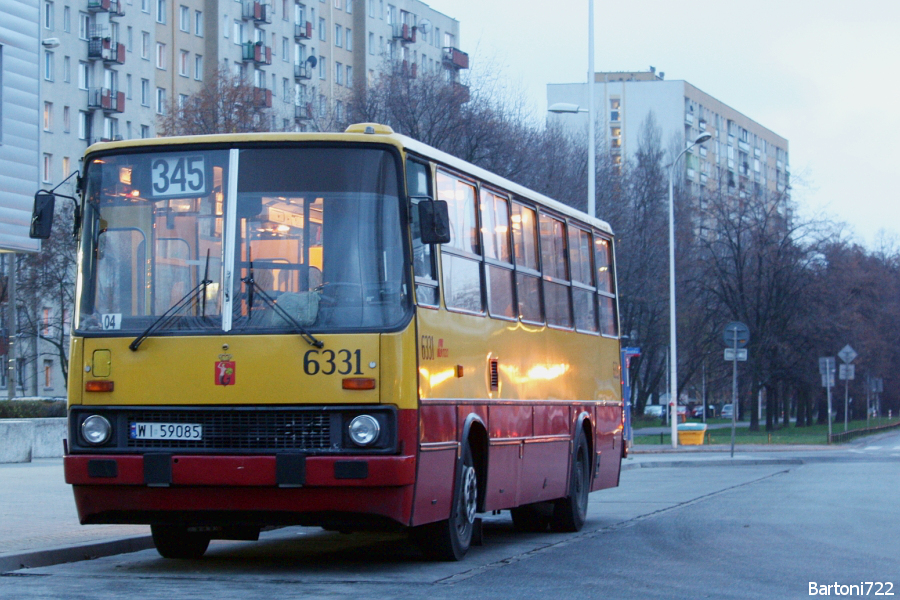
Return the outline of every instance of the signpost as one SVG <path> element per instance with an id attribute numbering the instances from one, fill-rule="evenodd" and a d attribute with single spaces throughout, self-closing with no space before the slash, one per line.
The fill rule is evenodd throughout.
<path id="1" fill-rule="evenodd" d="M 736 423 L 738 408 L 737 377 L 737 361 L 747 361 L 747 351 L 745 348 L 749 340 L 749 328 L 743 323 L 734 321 L 727 324 L 723 333 L 723 340 L 726 346 L 731 346 L 725 349 L 725 360 L 731 360 L 733 364 L 732 409 L 731 458 L 733 458 L 736 432 Z"/>
<path id="2" fill-rule="evenodd" d="M 830 444 L 832 432 L 832 400 L 831 389 L 834 385 L 835 357 L 819 357 L 819 371 L 822 376 L 822 385 L 827 389 L 828 431 L 828 439 Z"/>
<path id="3" fill-rule="evenodd" d="M 848 414 L 849 410 L 848 391 L 849 380 L 854 378 L 855 373 L 854 367 L 851 363 L 858 356 L 855 350 L 848 344 L 837 354 L 845 364 L 840 365 L 840 369 L 839 378 L 845 380 L 845 403 L 844 418 L 845 432 L 848 431 Z"/>

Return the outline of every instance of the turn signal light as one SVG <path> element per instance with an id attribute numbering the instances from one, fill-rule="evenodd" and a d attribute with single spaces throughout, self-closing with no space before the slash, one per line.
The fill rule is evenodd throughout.
<path id="1" fill-rule="evenodd" d="M 93 380 L 85 382 L 85 392 L 112 392 L 114 388 L 114 382 L 106 380 Z"/>
<path id="2" fill-rule="evenodd" d="M 349 390 L 371 390 L 376 388 L 376 380 L 373 378 L 346 378 L 342 380 L 342 388 Z"/>

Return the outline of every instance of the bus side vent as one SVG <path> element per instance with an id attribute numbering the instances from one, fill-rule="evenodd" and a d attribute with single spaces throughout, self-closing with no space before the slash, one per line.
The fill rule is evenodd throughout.
<path id="1" fill-rule="evenodd" d="M 489 383 L 490 391 L 499 391 L 499 385 L 498 359 L 492 357 L 489 361 Z"/>

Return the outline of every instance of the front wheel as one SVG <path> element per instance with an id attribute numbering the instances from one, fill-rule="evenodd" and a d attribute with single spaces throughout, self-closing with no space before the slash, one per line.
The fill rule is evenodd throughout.
<path id="1" fill-rule="evenodd" d="M 431 559 L 449 561 L 459 561 L 465 556 L 472 542 L 478 499 L 478 488 L 477 473 L 469 444 L 465 442 L 462 449 L 462 455 L 456 479 L 449 519 L 420 527 L 414 533 L 416 541 L 425 555 Z"/>
<path id="2" fill-rule="evenodd" d="M 577 435 L 574 448 L 568 493 L 566 497 L 555 501 L 550 525 L 553 532 L 577 532 L 582 528 L 586 519 L 588 496 L 591 486 L 591 468 L 590 451 L 582 429 Z"/>
<path id="3" fill-rule="evenodd" d="M 199 559 L 206 552 L 212 536 L 205 533 L 189 531 L 187 526 L 163 524 L 152 524 L 151 531 L 153 540 L 158 552 L 163 558 L 174 559 Z"/>

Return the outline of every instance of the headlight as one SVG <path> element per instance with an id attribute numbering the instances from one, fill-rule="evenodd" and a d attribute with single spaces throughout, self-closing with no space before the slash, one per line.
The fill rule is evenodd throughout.
<path id="1" fill-rule="evenodd" d="M 349 427 L 349 434 L 352 441 L 359 446 L 366 446 L 375 442 L 378 438 L 380 431 L 380 426 L 377 420 L 373 417 L 369 415 L 359 415 L 351 420 Z"/>
<path id="2" fill-rule="evenodd" d="M 89 444 L 94 445 L 101 445 L 107 442 L 110 438 L 112 429 L 110 423 L 105 417 L 98 415 L 91 415 L 84 420 L 81 427 L 83 439 Z"/>

